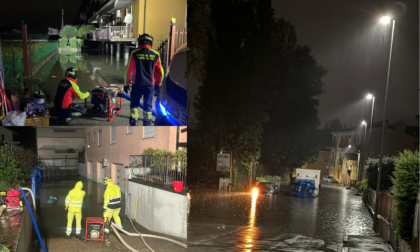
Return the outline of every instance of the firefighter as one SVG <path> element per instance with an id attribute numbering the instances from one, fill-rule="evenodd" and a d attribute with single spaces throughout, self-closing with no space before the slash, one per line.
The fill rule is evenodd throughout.
<path id="1" fill-rule="evenodd" d="M 159 53 L 151 48 L 153 45 L 153 37 L 147 34 L 139 36 L 138 41 L 139 47 L 134 50 L 131 54 L 130 59 L 126 67 L 126 73 L 124 77 L 124 91 L 128 93 L 131 85 L 131 99 L 130 110 L 131 108 L 130 123 L 131 126 L 136 126 L 139 118 L 138 109 L 140 100 L 143 96 L 143 126 L 148 126 L 152 125 L 152 104 L 155 91 L 158 91 L 162 83 L 163 75 L 164 75 Z M 132 84 L 129 83 L 131 73 L 133 73 Z"/>
<path id="2" fill-rule="evenodd" d="M 85 195 L 85 191 L 82 190 L 84 184 L 80 181 L 75 184 L 74 189 L 70 190 L 70 191 L 66 198 L 65 203 L 65 210 L 69 209 L 68 210 L 68 221 L 66 235 L 66 239 L 70 239 L 71 235 L 73 218 L 76 217 L 76 238 L 79 238 L 81 231 L 81 223 L 82 215 L 81 211 L 82 207 L 83 199 Z"/>
<path id="3" fill-rule="evenodd" d="M 91 93 L 90 89 L 85 93 L 81 92 L 77 84 L 77 73 L 78 69 L 70 67 L 65 71 L 66 78 L 61 81 L 58 86 L 55 98 L 54 104 L 56 109 L 59 114 L 60 121 L 64 124 L 69 124 L 72 116 L 80 116 L 86 114 L 86 110 L 83 106 L 72 103 L 73 101 L 73 95 L 79 99 L 84 99 L 88 98 Z"/>
<path id="4" fill-rule="evenodd" d="M 104 180 L 104 184 L 106 185 L 106 189 L 104 195 L 104 204 L 103 209 L 104 213 L 105 231 L 105 238 L 109 238 L 109 231 L 111 219 L 114 218 L 115 225 L 122 228 L 121 221 L 119 215 L 121 208 L 121 195 L 120 186 L 113 184 L 112 179 L 107 176 Z"/>

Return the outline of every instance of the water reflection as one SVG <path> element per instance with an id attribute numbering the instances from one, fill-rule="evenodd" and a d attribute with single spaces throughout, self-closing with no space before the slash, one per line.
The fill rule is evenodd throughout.
<path id="1" fill-rule="evenodd" d="M 256 206 L 258 195 L 258 189 L 254 188 L 252 192 L 252 201 L 250 213 L 249 224 L 250 227 L 254 227 L 255 221 Z"/>

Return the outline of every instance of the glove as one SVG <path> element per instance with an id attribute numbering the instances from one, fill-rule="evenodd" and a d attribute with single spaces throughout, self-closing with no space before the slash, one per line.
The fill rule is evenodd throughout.
<path id="1" fill-rule="evenodd" d="M 87 90 L 87 91 L 91 96 L 92 92 L 91 90 Z"/>
<path id="2" fill-rule="evenodd" d="M 129 92 L 130 86 L 126 85 L 125 87 L 124 85 L 124 92 L 128 94 Z"/>

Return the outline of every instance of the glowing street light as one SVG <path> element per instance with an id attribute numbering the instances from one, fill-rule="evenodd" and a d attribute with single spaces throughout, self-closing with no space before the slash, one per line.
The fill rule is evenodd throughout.
<path id="1" fill-rule="evenodd" d="M 363 120 L 362 123 L 362 125 L 366 125 L 367 124 L 366 121 Z"/>
<path id="2" fill-rule="evenodd" d="M 366 97 L 366 99 L 371 100 L 373 97 L 373 95 L 369 93 Z"/>
<path id="3" fill-rule="evenodd" d="M 351 145 L 349 145 L 348 148 L 351 148 Z"/>
<path id="4" fill-rule="evenodd" d="M 387 105 L 388 91 L 390 75 L 391 61 L 392 55 L 393 43 L 395 27 L 395 20 L 396 19 L 392 18 L 392 28 L 390 48 L 388 67 L 387 76 L 386 88 L 384 106 L 383 122 L 382 129 L 381 145 L 380 152 L 379 165 L 377 182 L 376 195 L 374 214 L 374 219 L 373 217 L 374 223 L 374 230 L 377 230 L 378 224 L 378 217 L 379 199 L 380 191 L 381 175 L 383 164 L 383 158 L 384 142 L 386 130 L 386 125 Z M 380 19 L 381 23 L 385 25 L 386 24 L 390 22 L 391 22 L 391 17 L 387 16 Z"/>
<path id="5" fill-rule="evenodd" d="M 383 16 L 382 18 L 381 16 L 380 22 L 385 25 L 390 23 L 391 21 L 391 17 L 389 16 Z"/>

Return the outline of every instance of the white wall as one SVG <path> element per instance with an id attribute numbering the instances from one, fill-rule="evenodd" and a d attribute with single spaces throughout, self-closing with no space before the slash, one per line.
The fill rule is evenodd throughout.
<path id="1" fill-rule="evenodd" d="M 8 143 L 12 143 L 13 141 L 13 132 L 10 130 L 4 127 L 0 127 L 0 141 L 1 139 L 1 135 L 4 135 L 5 137 L 5 142 Z"/>
<path id="2" fill-rule="evenodd" d="M 179 194 L 128 181 L 128 205 L 128 211 L 127 213 L 132 219 L 134 215 L 137 195 L 139 194 L 136 218 L 136 222 L 148 229 L 152 231 L 168 235 L 187 239 L 187 200 L 186 196 Z"/>

